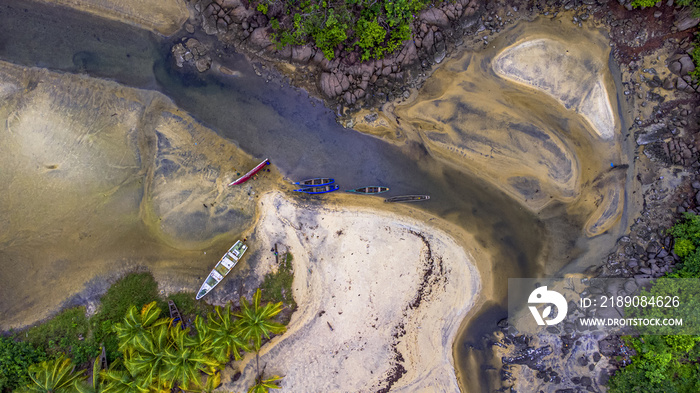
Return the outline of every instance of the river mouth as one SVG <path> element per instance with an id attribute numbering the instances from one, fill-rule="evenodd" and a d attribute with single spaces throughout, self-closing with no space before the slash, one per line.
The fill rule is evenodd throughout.
<path id="1" fill-rule="evenodd" d="M 256 158 L 269 158 L 286 179 L 328 175 L 347 188 L 371 184 L 391 185 L 393 194 L 428 193 L 433 199 L 417 208 L 447 220 L 474 234 L 479 246 L 493 255 L 492 282 L 485 282 L 482 304 L 502 304 L 506 288 L 501 284 L 506 277 L 532 277 L 555 273 L 576 259 L 579 266 L 598 264 L 600 250 L 606 249 L 626 226 L 623 217 L 592 240 L 582 232 L 592 213 L 590 208 L 568 208 L 579 196 L 573 194 L 542 206 L 528 207 L 498 184 L 488 180 L 488 172 L 461 165 L 438 147 L 417 121 L 413 122 L 406 142 L 394 144 L 338 126 L 334 113 L 303 92 L 256 77 L 251 66 L 237 53 L 223 53 L 221 63 L 243 75 L 237 78 L 215 73 L 200 75 L 191 70 L 177 70 L 169 57 L 169 41 L 132 27 L 37 3 L 27 11 L 3 0 L 3 26 L 15 26 L 0 48 L 0 58 L 8 62 L 109 79 L 129 86 L 158 90 L 173 100 L 176 106 Z M 107 237 L 115 227 L 95 214 L 86 214 L 79 220 L 41 222 L 38 215 L 28 215 L 25 237 L 33 242 L 2 242 L 3 292 L 0 315 L 17 316 L 2 327 L 29 325 L 47 314 L 36 311 L 54 309 L 97 277 L 108 277 L 141 265 L 162 276 L 181 274 L 185 282 L 196 283 L 206 264 L 203 251 L 218 253 L 225 247 L 225 241 L 200 239 L 182 247 L 186 250 L 172 250 L 172 243 L 152 234 L 139 215 L 145 192 L 137 170 L 131 181 L 119 189 L 120 206 L 128 220 L 119 221 L 124 230 L 118 245 Z M 540 20 L 512 30 L 491 50 L 469 55 L 471 64 L 481 63 L 521 37 L 546 30 L 548 21 Z M 590 139 L 579 137 L 577 144 L 587 143 L 588 161 L 597 165 L 580 183 L 594 180 L 610 162 L 612 147 L 599 155 Z M 533 94 L 551 110 L 545 117 L 555 118 L 556 101 L 532 90 L 511 84 L 507 88 L 525 104 Z M 90 265 L 93 254 L 83 255 L 76 244 L 66 247 L 66 236 L 90 243 L 95 254 L 107 243 L 112 245 L 98 266 Z M 504 315 L 496 311 L 481 311 L 483 316 L 472 320 L 472 326 L 491 326 Z M 41 272 L 42 280 L 33 280 L 20 269 L 5 268 L 32 259 L 31 271 Z M 39 286 L 60 282 L 53 291 L 38 291 L 36 287 L 14 285 L 19 276 Z M 466 329 L 454 346 L 460 348 L 464 342 L 476 342 L 481 333 Z M 425 89 L 439 92 L 445 79 L 438 70 Z M 39 229 L 49 226 L 57 235 L 49 249 Z M 442 66 L 446 73 L 465 68 L 458 58 Z M 70 216 L 79 211 L 79 205 L 53 204 Z M 461 360 L 468 356 L 457 349 L 456 366 L 463 371 L 471 368 Z M 413 103 L 413 108 L 431 103 L 430 91 Z M 39 189 L 41 178 L 26 185 L 25 196 Z M 580 34 L 581 30 L 558 25 L 553 31 Z M 629 162 L 622 152 L 615 152 L 618 166 Z M 403 119 L 417 116 L 408 109 L 397 109 Z M 44 258 L 45 253 L 30 252 L 38 247 L 61 258 Z M 92 236 L 81 236 L 79 227 L 89 226 Z M 242 226 L 223 228 L 219 233 L 242 231 Z M 561 117 L 576 122 L 575 116 L 562 109 Z M 494 78 L 490 86 L 506 86 L 504 82 Z M 50 202 L 29 196 L 38 206 Z M 3 194 L 12 194 L 12 189 L 2 189 Z M 522 110 L 518 114 L 531 121 Z M 422 126 L 431 119 L 422 118 Z"/>

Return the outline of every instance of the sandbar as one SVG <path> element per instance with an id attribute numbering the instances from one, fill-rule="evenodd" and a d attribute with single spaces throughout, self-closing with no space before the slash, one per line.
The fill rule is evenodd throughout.
<path id="1" fill-rule="evenodd" d="M 459 391 L 452 355 L 452 344 L 462 321 L 474 304 L 481 288 L 480 277 L 470 254 L 447 233 L 407 216 L 375 209 L 295 201 L 278 192 L 269 192 L 260 198 L 260 217 L 255 229 L 257 242 L 273 244 L 284 244 L 293 255 L 294 282 L 293 289 L 299 308 L 293 315 L 286 333 L 275 338 L 261 349 L 260 368 L 265 367 L 265 375 L 283 375 L 280 392 L 321 391 L 371 392 L 382 391 Z M 235 363 L 225 372 L 232 375 L 240 370 L 243 377 L 220 388 L 231 391 L 242 391 L 255 378 L 255 357 L 250 355 L 244 363 Z M 269 265 L 257 268 L 275 270 L 274 258 L 269 258 Z M 221 379 L 231 381 L 226 375 Z"/>

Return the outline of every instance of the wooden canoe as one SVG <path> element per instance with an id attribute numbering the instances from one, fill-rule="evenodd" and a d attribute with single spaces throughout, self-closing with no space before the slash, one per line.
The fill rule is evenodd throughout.
<path id="1" fill-rule="evenodd" d="M 242 184 L 248 180 L 267 165 L 271 164 L 270 163 L 268 159 L 266 159 L 263 161 L 250 171 L 238 179 L 227 185 L 229 186 Z"/>
<path id="2" fill-rule="evenodd" d="M 295 190 L 293 191 L 300 192 L 310 194 L 319 194 L 331 192 L 335 191 L 339 189 L 339 185 L 325 185 L 327 186 L 309 187 L 303 188 Z"/>
<path id="3" fill-rule="evenodd" d="M 408 195 L 404 196 L 398 196 L 387 198 L 386 197 L 385 202 L 409 202 L 422 201 L 429 200 L 431 196 L 427 195 Z"/>
<path id="4" fill-rule="evenodd" d="M 217 284 L 223 280 L 226 275 L 230 272 L 247 250 L 247 246 L 239 239 L 220 260 L 211 272 L 200 288 L 196 296 L 196 300 L 200 299 L 212 290 Z"/>
<path id="5" fill-rule="evenodd" d="M 307 187 L 322 186 L 329 185 L 334 183 L 334 179 L 332 178 L 312 178 L 314 179 L 309 179 L 298 182 L 295 182 L 292 184 Z"/>
<path id="6" fill-rule="evenodd" d="M 366 187 L 358 188 L 350 190 L 346 190 L 346 192 L 364 194 L 376 194 L 383 193 L 389 191 L 389 187 L 377 186 L 370 186 Z"/>

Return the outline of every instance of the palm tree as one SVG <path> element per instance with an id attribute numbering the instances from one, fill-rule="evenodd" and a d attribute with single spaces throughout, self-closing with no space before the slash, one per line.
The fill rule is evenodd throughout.
<path id="1" fill-rule="evenodd" d="M 83 393 L 169 393 L 170 389 L 150 382 L 140 376 L 133 376 L 120 362 L 120 360 L 117 360 L 110 365 L 109 369 L 103 370 L 99 373 L 99 384 L 95 386 L 95 390 L 80 392 Z"/>
<path id="2" fill-rule="evenodd" d="M 166 349 L 170 346 L 169 337 L 169 325 L 162 324 L 150 330 L 145 340 L 142 340 L 142 350 L 131 350 L 128 357 L 125 358 L 125 366 L 131 375 L 139 377 L 144 384 L 159 386 L 165 388 L 171 388 L 172 384 L 162 378 L 164 370 L 166 357 Z"/>
<path id="3" fill-rule="evenodd" d="M 49 360 L 30 366 L 28 372 L 30 378 L 32 382 L 19 391 L 26 393 L 71 393 L 78 392 L 81 386 L 81 382 L 87 378 L 84 374 L 84 369 L 78 372 L 74 372 L 75 367 L 71 359 L 62 355 L 58 358 L 53 360 Z"/>
<path id="4" fill-rule="evenodd" d="M 207 348 L 214 357 L 222 363 L 227 363 L 229 360 L 232 353 L 235 360 L 242 360 L 241 351 L 250 351 L 245 340 L 241 338 L 241 330 L 239 321 L 234 320 L 229 305 L 222 309 L 219 305 L 215 308 L 215 312 L 208 315 L 209 324 L 207 327 L 209 331 L 211 339 L 211 346 Z M 198 332 L 201 326 L 197 326 Z"/>
<path id="5" fill-rule="evenodd" d="M 244 297 L 241 297 L 241 313 L 234 315 L 239 318 L 241 337 L 246 343 L 252 341 L 256 352 L 260 349 L 263 335 L 269 340 L 271 334 L 279 334 L 286 331 L 286 327 L 280 323 L 269 321 L 282 311 L 282 302 L 274 304 L 270 302 L 264 306 L 260 307 L 261 292 L 258 288 L 253 297 L 251 306 Z"/>
<path id="6" fill-rule="evenodd" d="M 123 322 L 114 325 L 112 329 L 117 335 L 119 342 L 119 350 L 125 351 L 131 348 L 141 351 L 145 350 L 149 339 L 149 329 L 162 325 L 168 325 L 170 322 L 170 318 L 158 318 L 162 312 L 156 305 L 155 301 L 145 306 L 140 311 L 134 306 L 129 308 Z"/>
<path id="7" fill-rule="evenodd" d="M 256 379 L 256 384 L 250 387 L 247 393 L 268 393 L 270 389 L 280 389 L 276 382 L 277 381 L 283 379 L 278 376 L 273 376 L 267 379 L 262 379 L 262 375 Z"/>
<path id="8" fill-rule="evenodd" d="M 189 329 L 184 330 L 180 329 L 170 329 L 170 337 L 173 344 L 165 350 L 165 354 L 163 370 L 161 378 L 172 383 L 177 383 L 180 388 L 184 390 L 189 389 L 193 386 L 201 387 L 201 372 L 211 375 L 215 374 L 217 370 L 223 366 L 220 362 L 204 354 L 202 350 L 193 346 L 194 341 L 189 335 Z"/>

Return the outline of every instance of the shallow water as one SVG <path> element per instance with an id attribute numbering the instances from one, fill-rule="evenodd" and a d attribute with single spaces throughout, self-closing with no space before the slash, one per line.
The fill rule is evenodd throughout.
<path id="1" fill-rule="evenodd" d="M 621 219 L 603 235 L 590 240 L 581 231 L 592 211 L 585 203 L 572 210 L 565 199 L 531 212 L 496 184 L 479 178 L 484 172 L 439 154 L 417 127 L 403 130 L 411 135 L 409 143 L 396 145 L 340 127 L 329 110 L 303 92 L 258 78 L 249 64 L 238 54 L 226 52 L 217 60 L 242 74 L 241 78 L 212 73 L 200 74 L 176 69 L 169 56 L 169 40 L 135 28 L 46 5 L 0 0 L 0 23 L 11 27 L 0 39 L 0 59 L 27 66 L 34 66 L 116 80 L 130 86 L 160 90 L 191 115 L 257 158 L 268 158 L 289 179 L 323 176 L 333 176 L 343 188 L 377 184 L 391 186 L 393 195 L 408 193 L 430 193 L 432 200 L 415 206 L 445 218 L 476 234 L 480 245 L 494 253 L 494 277 L 500 284 L 508 277 L 528 277 L 552 274 L 578 257 L 578 266 L 597 263 L 599 254 L 627 224 Z M 43 279 L 18 288 L 12 295 L 5 291 L 0 302 L 0 316 L 25 315 L 18 325 L 34 322 L 41 313 L 31 313 L 59 303 L 61 299 L 46 299 L 47 292 L 40 287 L 53 285 L 75 292 L 97 277 L 106 277 L 140 265 L 156 271 L 174 271 L 195 281 L 206 263 L 201 249 L 216 252 L 224 243 L 175 250 L 161 238 L 151 236 L 135 217 L 116 238 L 113 225 L 96 214 L 79 215 L 79 207 L 66 208 L 67 202 L 59 202 L 55 208 L 65 208 L 68 220 L 56 224 L 50 246 L 43 237 L 29 238 L 21 244 L 2 243 L 0 251 L 1 286 L 20 280 L 28 263 Z M 549 98 L 526 87 L 508 84 L 508 91 L 522 106 L 509 111 L 527 121 L 534 119 L 557 129 L 556 119 L 580 120 Z M 476 359 L 489 355 L 470 350 L 468 345 L 477 345 L 480 335 L 505 314 L 496 307 L 487 308 L 458 341 L 457 367 L 468 377 Z M 600 174 L 612 154 L 624 164 L 625 154 L 608 148 L 600 159 L 591 139 L 580 136 L 568 142 L 581 163 L 595 163 L 595 169 L 585 173 L 582 183 L 589 182 Z M 580 34 L 582 30 L 542 20 L 515 29 L 494 45 L 506 45 L 519 37 L 546 29 L 563 34 Z M 88 226 L 93 237 L 91 251 L 83 251 L 76 241 L 66 242 L 66 237 L 81 233 L 78 226 Z M 138 213 L 142 189 L 134 182 L 125 201 L 119 208 Z M 466 78 L 491 78 L 481 87 L 501 88 L 507 84 L 494 76 L 475 69 L 482 74 L 464 74 Z M 461 72 L 469 68 L 461 59 L 450 60 L 442 67 L 448 72 Z M 479 64 L 494 56 L 498 48 L 490 48 L 466 63 Z M 61 255 L 60 265 L 27 250 L 44 248 L 47 253 Z M 506 287 L 494 283 L 496 291 L 491 295 L 492 304 L 502 304 Z M 426 87 L 447 83 L 438 71 Z M 489 373 L 479 372 L 468 378 L 470 387 L 475 383 Z M 30 183 L 22 197 L 39 199 Z M 532 96 L 548 105 L 541 111 L 530 102 Z M 413 106 L 429 103 L 432 98 L 420 98 Z M 29 220 L 28 228 L 41 222 Z M 99 256 L 100 263 L 89 264 Z M 0 189 L 4 193 L 11 193 L 12 189 Z M 461 93 L 454 96 L 470 97 Z"/>

